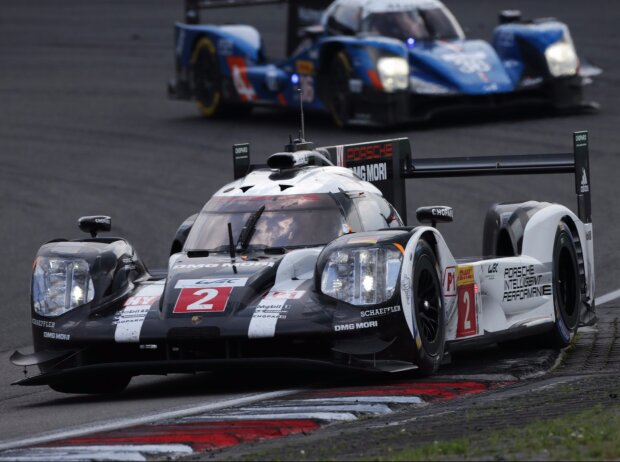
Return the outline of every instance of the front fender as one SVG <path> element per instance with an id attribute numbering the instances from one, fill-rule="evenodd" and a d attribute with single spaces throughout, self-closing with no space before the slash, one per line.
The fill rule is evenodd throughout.
<path id="1" fill-rule="evenodd" d="M 415 229 L 406 246 L 404 256 L 400 282 L 401 298 L 405 318 L 410 331 L 416 342 L 421 342 L 413 314 L 413 289 L 412 285 L 413 267 L 413 261 L 415 250 L 420 239 L 424 238 L 434 249 L 438 261 L 442 286 L 442 292 L 444 304 L 446 325 L 446 338 L 452 338 L 451 331 L 456 329 L 457 314 L 456 309 L 456 262 L 445 241 L 437 229 L 430 227 L 422 226 Z"/>

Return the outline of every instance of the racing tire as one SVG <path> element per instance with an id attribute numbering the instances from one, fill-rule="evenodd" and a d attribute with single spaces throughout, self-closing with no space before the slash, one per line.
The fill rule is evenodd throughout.
<path id="1" fill-rule="evenodd" d="M 72 381 L 62 381 L 49 384 L 49 387 L 53 390 L 61 393 L 74 394 L 110 394 L 122 392 L 127 387 L 131 380 L 131 376 L 126 376 L 122 375 L 113 377 L 107 376 L 103 377 L 97 376 L 87 377 L 76 379 Z"/>
<path id="2" fill-rule="evenodd" d="M 414 253 L 412 282 L 413 292 L 413 300 L 412 315 L 415 333 L 414 338 L 414 360 L 421 375 L 428 375 L 437 371 L 444 355 L 445 343 L 445 313 L 439 271 L 439 266 L 434 252 L 428 243 L 421 239 L 418 243 Z"/>
<path id="3" fill-rule="evenodd" d="M 222 106 L 221 80 L 216 53 L 216 49 L 212 41 L 208 37 L 203 37 L 198 41 L 193 50 L 191 60 L 193 72 L 193 78 L 194 92 L 197 102 L 197 106 L 200 113 L 207 118 L 212 118 L 219 114 Z"/>
<path id="4" fill-rule="evenodd" d="M 563 348 L 569 345 L 576 334 L 579 322 L 579 316 L 581 301 L 580 279 L 576 245 L 571 231 L 565 222 L 559 222 L 554 242 L 552 265 L 552 283 L 555 317 L 554 325 L 548 338 L 551 347 Z"/>
<path id="5" fill-rule="evenodd" d="M 328 108 L 335 125 L 341 128 L 347 126 L 350 116 L 350 97 L 349 80 L 351 75 L 352 69 L 349 59 L 344 51 L 339 51 L 332 59 L 329 68 L 329 82 L 327 88 L 327 95 L 326 104 Z"/>

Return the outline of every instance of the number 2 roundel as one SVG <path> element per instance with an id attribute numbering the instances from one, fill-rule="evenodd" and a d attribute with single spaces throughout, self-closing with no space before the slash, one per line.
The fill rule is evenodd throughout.
<path id="1" fill-rule="evenodd" d="M 211 313 L 224 312 L 229 297 L 233 287 L 210 287 L 206 288 L 182 288 L 172 313 L 180 314 L 185 313 Z"/>
<path id="2" fill-rule="evenodd" d="M 458 267 L 457 286 L 457 297 L 458 319 L 456 337 L 458 338 L 472 336 L 477 334 L 477 320 L 476 297 L 475 283 L 474 279 L 473 266 Z"/>

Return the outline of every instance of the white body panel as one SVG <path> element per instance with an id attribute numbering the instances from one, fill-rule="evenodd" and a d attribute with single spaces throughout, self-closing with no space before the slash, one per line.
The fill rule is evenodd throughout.
<path id="1" fill-rule="evenodd" d="M 575 225 L 582 247 L 587 288 L 586 303 L 593 304 L 594 283 L 592 225 L 582 223 L 576 215 L 564 206 L 552 204 L 539 210 L 528 220 L 524 233 L 521 256 L 503 257 L 457 263 L 437 229 L 426 227 L 418 227 L 406 246 L 401 275 L 401 296 L 405 320 L 414 338 L 418 339 L 413 312 L 413 302 L 411 282 L 413 271 L 413 258 L 416 246 L 424 233 L 431 232 L 437 242 L 437 252 L 444 302 L 447 342 L 463 340 L 488 334 L 506 332 L 516 328 L 536 326 L 555 322 L 555 312 L 553 296 L 552 269 L 553 248 L 558 225 L 564 219 L 570 219 Z"/>

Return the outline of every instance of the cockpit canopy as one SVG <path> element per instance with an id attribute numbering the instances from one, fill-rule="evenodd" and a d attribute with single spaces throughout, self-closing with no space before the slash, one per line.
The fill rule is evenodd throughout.
<path id="1" fill-rule="evenodd" d="M 204 206 L 191 230 L 185 245 L 185 250 L 205 250 L 217 252 L 226 252 L 230 247 L 230 240 L 228 232 L 228 222 L 232 228 L 233 242 L 236 248 L 257 250 L 271 248 L 289 248 L 308 247 L 325 245 L 341 235 L 349 232 L 373 230 L 404 225 L 392 206 L 379 195 L 367 192 L 330 194 L 320 193 L 265 196 L 215 196 Z"/>
<path id="2" fill-rule="evenodd" d="M 336 0 L 326 11 L 323 18 L 323 24 L 328 33 L 336 35 L 354 35 L 362 33 L 377 35 L 398 39 L 412 44 L 411 40 L 429 40 L 442 39 L 447 40 L 464 38 L 464 34 L 460 26 L 450 11 L 440 2 L 436 0 L 399 0 L 395 1 L 377 0 Z"/>

